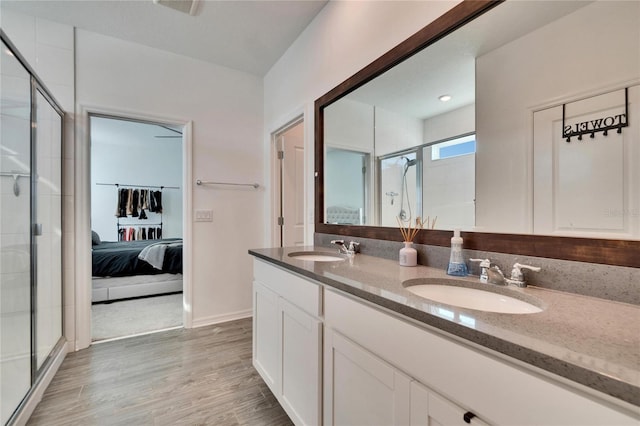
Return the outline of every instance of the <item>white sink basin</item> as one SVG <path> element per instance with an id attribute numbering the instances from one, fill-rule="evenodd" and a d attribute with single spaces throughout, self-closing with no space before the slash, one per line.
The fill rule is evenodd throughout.
<path id="1" fill-rule="evenodd" d="M 291 252 L 288 256 L 299 260 L 319 262 L 328 262 L 342 261 L 346 260 L 342 257 L 321 252 L 305 251 L 300 252 Z"/>
<path id="2" fill-rule="evenodd" d="M 407 283 L 406 288 L 409 291 L 421 297 L 438 302 L 454 306 L 488 312 L 515 314 L 525 314 L 542 312 L 543 309 L 536 305 L 542 305 L 541 302 L 534 304 L 524 300 L 496 292 L 454 285 L 447 285 L 445 280 L 439 280 L 441 284 L 415 284 Z M 533 298 L 529 296 L 529 299 L 533 302 Z M 410 280 L 419 282 L 422 280 Z"/>

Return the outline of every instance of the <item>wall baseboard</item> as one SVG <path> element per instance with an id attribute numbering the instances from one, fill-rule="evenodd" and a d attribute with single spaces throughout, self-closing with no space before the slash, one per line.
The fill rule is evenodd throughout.
<path id="1" fill-rule="evenodd" d="M 252 316 L 252 309 L 248 309 L 246 310 L 238 311 L 220 315 L 211 316 L 203 318 L 194 318 L 192 322 L 193 328 L 201 327 L 211 325 L 222 323 L 235 320 L 247 318 Z"/>
<path id="2" fill-rule="evenodd" d="M 19 411 L 10 422 L 12 425 L 21 426 L 26 425 L 42 398 L 45 392 L 58 370 L 66 356 L 69 350 L 69 344 L 66 340 L 61 348 L 51 361 L 50 366 L 30 391 L 21 405 Z"/>

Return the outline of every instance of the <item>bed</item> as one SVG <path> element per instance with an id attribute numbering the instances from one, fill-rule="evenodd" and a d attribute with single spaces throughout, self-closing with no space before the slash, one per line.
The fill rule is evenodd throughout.
<path id="1" fill-rule="evenodd" d="M 149 240 L 106 242 L 100 241 L 94 234 L 92 250 L 92 303 L 104 302 L 127 298 L 156 295 L 182 291 L 182 238 L 173 238 L 158 240 Z M 145 257 L 147 261 L 140 259 Z"/>
<path id="2" fill-rule="evenodd" d="M 363 221 L 363 213 L 361 208 L 357 208 L 346 206 L 328 206 L 326 212 L 326 222 L 332 224 L 337 224 L 360 225 L 364 224 Z"/>

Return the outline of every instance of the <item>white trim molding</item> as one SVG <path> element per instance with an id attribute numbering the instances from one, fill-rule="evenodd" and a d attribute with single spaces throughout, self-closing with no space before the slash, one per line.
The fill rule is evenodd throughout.
<path id="1" fill-rule="evenodd" d="M 207 326 L 242 319 L 252 317 L 253 313 L 253 309 L 246 309 L 248 310 L 243 310 L 224 314 L 211 316 L 203 318 L 200 318 L 192 322 L 193 328 Z"/>
<path id="2" fill-rule="evenodd" d="M 66 321 L 72 320 L 75 324 L 75 341 L 73 347 L 75 351 L 89 347 L 91 343 L 91 214 L 90 164 L 91 160 L 89 115 L 98 115 L 183 126 L 183 208 L 183 284 L 184 328 L 192 328 L 192 262 L 191 257 L 193 240 L 191 223 L 192 193 L 192 121 L 182 118 L 161 117 L 133 111 L 117 110 L 99 106 L 77 105 L 75 152 L 74 164 L 75 168 L 75 256 L 76 260 L 75 279 L 75 318 L 65 318 Z"/>

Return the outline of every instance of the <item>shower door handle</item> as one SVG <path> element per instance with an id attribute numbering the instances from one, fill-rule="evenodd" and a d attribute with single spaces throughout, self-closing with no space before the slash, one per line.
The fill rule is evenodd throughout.
<path id="1" fill-rule="evenodd" d="M 42 224 L 38 223 L 35 223 L 33 226 L 33 232 L 35 236 L 41 236 L 42 234 Z"/>

